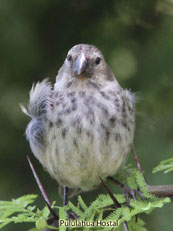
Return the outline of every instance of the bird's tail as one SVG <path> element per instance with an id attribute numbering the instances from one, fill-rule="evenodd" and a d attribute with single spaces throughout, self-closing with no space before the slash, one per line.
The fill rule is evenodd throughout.
<path id="1" fill-rule="evenodd" d="M 46 79 L 41 82 L 34 84 L 33 85 L 30 92 L 30 96 L 28 108 L 27 110 L 23 105 L 20 105 L 21 108 L 23 112 L 27 115 L 32 118 L 37 118 L 48 113 L 48 111 L 50 108 L 51 103 L 52 87 L 48 79 Z"/>

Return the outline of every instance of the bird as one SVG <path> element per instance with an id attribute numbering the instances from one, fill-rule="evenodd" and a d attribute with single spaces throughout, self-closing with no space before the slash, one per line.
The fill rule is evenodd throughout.
<path id="1" fill-rule="evenodd" d="M 32 85 L 29 96 L 29 101 L 28 108 L 22 107 L 23 112 L 28 115 L 31 119 L 26 129 L 26 137 L 29 142 L 32 152 L 47 172 L 59 183 L 60 189 L 66 188 L 70 190 L 70 195 L 73 196 L 81 192 L 85 192 L 96 189 L 100 184 L 100 178 L 104 180 L 115 175 L 125 164 L 133 141 L 135 128 L 135 94 L 130 91 L 121 87 L 109 66 L 106 62 L 102 53 L 95 45 L 79 44 L 72 47 L 68 52 L 63 65 L 58 72 L 54 85 L 47 79 Z"/>

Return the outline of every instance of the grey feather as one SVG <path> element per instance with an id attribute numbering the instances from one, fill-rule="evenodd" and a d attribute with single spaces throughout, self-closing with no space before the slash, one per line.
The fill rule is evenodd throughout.
<path id="1" fill-rule="evenodd" d="M 33 85 L 31 90 L 30 93 L 30 99 L 29 103 L 28 112 L 32 117 L 37 117 L 45 115 L 48 111 L 50 107 L 51 88 L 51 86 L 47 79 L 46 79 L 41 82 L 39 82 L 35 85 Z"/>
<path id="2" fill-rule="evenodd" d="M 23 112 L 32 118 L 26 129 L 26 137 L 30 144 L 30 146 L 33 152 L 36 156 L 41 152 L 43 151 L 45 144 L 44 140 L 45 132 L 45 122 L 50 109 L 51 97 L 52 89 L 51 91 L 51 86 L 47 79 L 46 79 L 41 82 L 36 83 L 38 84 L 33 85 L 31 90 L 30 92 L 30 96 L 28 109 L 27 111 L 25 107 L 21 105 L 21 108 Z"/>

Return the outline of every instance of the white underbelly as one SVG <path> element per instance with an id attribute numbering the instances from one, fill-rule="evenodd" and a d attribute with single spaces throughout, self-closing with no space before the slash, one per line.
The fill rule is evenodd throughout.
<path id="1" fill-rule="evenodd" d="M 113 176 L 119 169 L 123 164 L 129 151 L 129 146 L 132 141 L 132 137 L 126 132 L 125 128 L 116 126 L 115 128 L 110 131 L 110 134 L 106 134 L 104 131 L 100 132 L 96 129 L 98 126 L 94 126 L 92 130 L 89 131 L 84 129 L 80 132 L 73 128 L 69 128 L 69 131 L 66 131 L 65 137 L 62 136 L 62 130 L 53 129 L 51 132 L 49 145 L 47 145 L 45 166 L 50 174 L 62 185 L 67 186 L 71 188 L 79 188 L 85 191 L 90 190 L 101 183 L 99 177 L 102 177 L 104 179 L 109 176 Z"/>

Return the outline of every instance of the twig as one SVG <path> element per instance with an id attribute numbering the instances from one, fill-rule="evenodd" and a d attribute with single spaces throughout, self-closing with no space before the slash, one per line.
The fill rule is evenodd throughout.
<path id="1" fill-rule="evenodd" d="M 33 174 L 38 186 L 39 186 L 39 188 L 45 201 L 46 201 L 49 206 L 52 206 L 52 204 L 45 190 L 44 189 L 44 188 L 35 170 L 35 168 L 34 168 L 32 163 L 28 155 L 27 158 L 28 161 Z"/>
<path id="2" fill-rule="evenodd" d="M 146 183 L 146 184 L 148 188 L 149 192 L 159 197 L 171 197 L 169 198 L 173 199 L 173 185 L 165 185 L 151 186 Z M 142 169 L 140 162 L 135 149 L 134 144 L 132 144 L 132 149 L 136 162 L 139 172 L 140 171 L 144 178 L 145 179 L 143 170 Z"/>
<path id="3" fill-rule="evenodd" d="M 173 185 L 165 185 L 151 186 L 147 184 L 148 189 L 150 192 L 151 193 L 159 197 L 171 197 L 169 198 L 173 199 Z"/>
<path id="4" fill-rule="evenodd" d="M 103 185 L 106 189 L 110 196 L 116 207 L 116 208 L 120 208 L 121 206 L 121 205 L 114 196 L 110 189 L 108 187 L 102 179 L 100 176 L 100 180 Z"/>
<path id="5" fill-rule="evenodd" d="M 44 189 L 44 188 L 38 176 L 32 163 L 28 155 L 27 158 L 28 161 L 33 174 L 39 188 L 46 203 L 52 215 L 55 219 L 59 219 L 59 217 L 58 216 L 52 208 L 52 206 L 51 208 L 52 204 L 45 190 Z"/>
<path id="6" fill-rule="evenodd" d="M 142 168 L 138 157 L 136 152 L 134 144 L 130 145 L 132 146 L 132 150 L 135 158 L 138 169 L 141 173 L 143 176 L 144 178 L 144 173 Z"/>
<path id="7" fill-rule="evenodd" d="M 121 206 L 121 205 L 114 196 L 110 189 L 109 188 L 102 179 L 100 176 L 100 180 L 101 182 L 108 192 L 110 196 L 116 207 L 116 208 L 120 208 Z M 124 230 L 124 231 L 128 231 L 128 229 L 129 231 L 128 226 L 126 221 L 123 222 Z"/>

